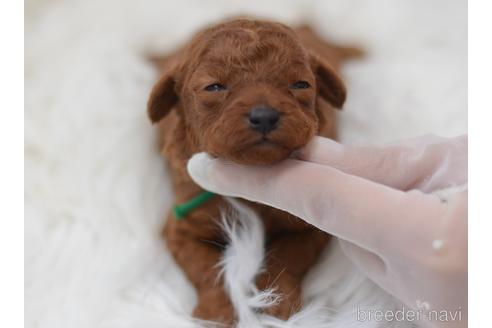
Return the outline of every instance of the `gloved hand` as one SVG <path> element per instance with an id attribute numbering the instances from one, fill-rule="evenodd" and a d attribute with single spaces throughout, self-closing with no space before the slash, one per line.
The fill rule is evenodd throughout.
<path id="1" fill-rule="evenodd" d="M 289 212 L 303 219 L 307 222 L 339 238 L 344 252 L 366 275 L 381 287 L 414 309 L 420 310 L 460 312 L 462 321 L 431 323 L 447 326 L 466 326 L 467 318 L 467 136 L 450 139 L 426 136 L 382 147 L 362 146 L 344 146 L 328 139 L 318 137 L 290 158 L 276 165 L 259 167 L 239 165 L 219 159 L 214 159 L 204 153 L 194 155 L 188 164 L 188 173 L 203 188 L 220 194 L 242 198 L 266 204 Z"/>

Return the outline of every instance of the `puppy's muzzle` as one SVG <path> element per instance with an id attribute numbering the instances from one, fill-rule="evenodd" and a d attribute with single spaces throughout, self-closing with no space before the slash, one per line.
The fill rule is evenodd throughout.
<path id="1" fill-rule="evenodd" d="M 265 135 L 277 128 L 280 116 L 280 113 L 274 108 L 267 106 L 258 106 L 251 109 L 248 119 L 250 127 L 254 130 L 261 133 Z"/>

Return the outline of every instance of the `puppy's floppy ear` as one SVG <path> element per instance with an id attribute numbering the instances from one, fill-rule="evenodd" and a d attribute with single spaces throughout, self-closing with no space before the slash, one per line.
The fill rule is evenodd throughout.
<path id="1" fill-rule="evenodd" d="M 337 108 L 341 108 L 346 100 L 346 89 L 344 83 L 332 67 L 322 59 L 313 53 L 311 56 L 311 66 L 316 78 L 317 88 L 318 86 L 318 92 L 321 97 Z"/>
<path id="2" fill-rule="evenodd" d="M 159 121 L 170 112 L 170 111 L 179 100 L 178 94 L 176 93 L 175 86 L 176 84 L 174 74 L 174 70 L 170 70 L 170 71 L 164 74 L 153 88 L 148 101 L 147 106 L 148 115 L 152 122 L 155 123 Z"/>

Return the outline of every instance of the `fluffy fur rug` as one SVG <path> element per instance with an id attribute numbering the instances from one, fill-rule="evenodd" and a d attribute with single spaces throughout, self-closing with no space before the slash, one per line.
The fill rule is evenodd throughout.
<path id="1" fill-rule="evenodd" d="M 450 136 L 466 132 L 467 122 L 467 54 L 466 1 L 416 0 L 255 1 L 143 0 L 131 2 L 113 0 L 95 1 L 27 0 L 26 5 L 26 54 L 25 187 L 26 239 L 25 270 L 26 327 L 52 328 L 121 327 L 196 327 L 204 324 L 195 322 L 189 316 L 195 301 L 194 291 L 172 260 L 160 237 L 164 215 L 173 201 L 165 171 L 155 143 L 155 134 L 145 116 L 145 102 L 156 73 L 144 57 L 149 53 L 162 53 L 173 48 L 202 25 L 228 15 L 247 13 L 270 17 L 288 22 L 308 21 L 332 39 L 359 44 L 368 50 L 368 57 L 345 67 L 344 74 L 349 90 L 349 99 L 341 115 L 341 141 L 377 143 L 431 132 Z M 397 309 L 399 304 L 362 276 L 341 253 L 335 240 L 306 280 L 305 291 L 306 309 L 285 323 L 257 315 L 253 310 L 275 300 L 275 294 L 255 291 L 251 283 L 252 277 L 261 264 L 261 226 L 253 212 L 241 208 L 225 213 L 225 227 L 233 243 L 224 256 L 224 275 L 240 311 L 241 327 L 409 327 L 411 323 L 389 322 L 359 322 L 356 308 Z M 234 225 L 234 218 L 244 223 Z"/>

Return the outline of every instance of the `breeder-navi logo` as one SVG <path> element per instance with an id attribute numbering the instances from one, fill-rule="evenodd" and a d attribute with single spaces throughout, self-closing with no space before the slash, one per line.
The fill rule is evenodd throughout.
<path id="1" fill-rule="evenodd" d="M 378 322 L 385 321 L 390 322 L 394 321 L 399 322 L 414 322 L 423 320 L 427 321 L 442 322 L 463 321 L 462 312 L 461 307 L 456 310 L 427 310 L 421 309 L 417 310 L 404 308 L 395 310 L 362 309 L 358 307 L 357 310 L 357 321 L 362 322 L 366 322 L 373 321 Z"/>

